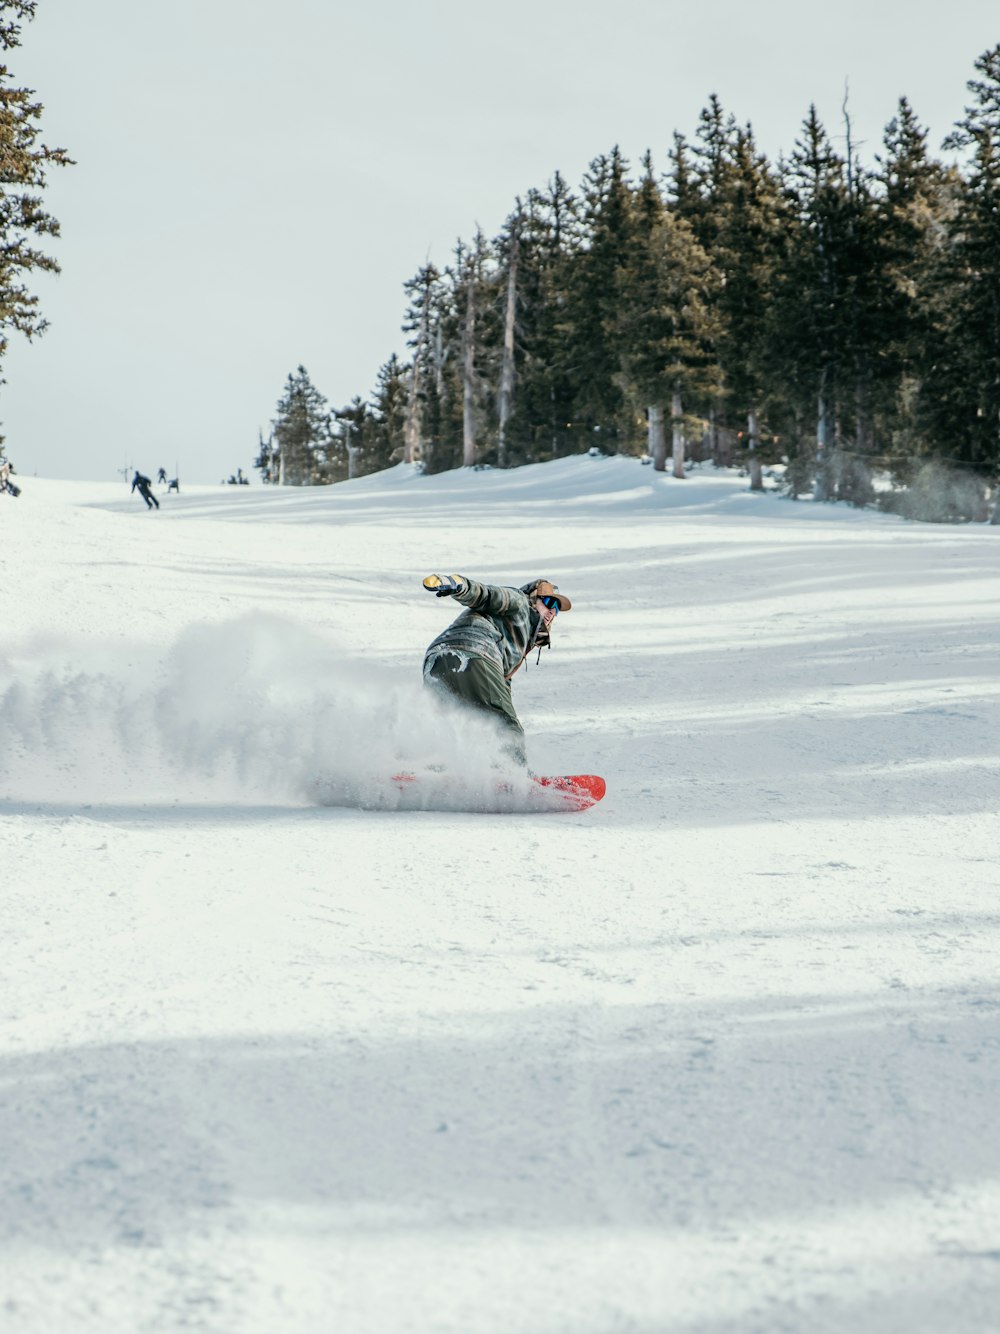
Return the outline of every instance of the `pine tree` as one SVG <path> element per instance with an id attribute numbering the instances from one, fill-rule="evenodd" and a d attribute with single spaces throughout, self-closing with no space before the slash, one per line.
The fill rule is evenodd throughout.
<path id="1" fill-rule="evenodd" d="M 927 154 L 927 135 L 905 97 L 883 133 L 884 155 L 877 155 L 880 320 L 879 375 L 872 394 L 876 433 L 893 456 L 924 454 L 934 449 L 933 414 L 936 402 L 933 341 L 935 294 L 939 278 L 948 218 L 951 211 L 958 178 Z"/>
<path id="2" fill-rule="evenodd" d="M 846 278 L 844 304 L 848 402 L 843 407 L 844 426 L 850 422 L 850 434 L 846 441 L 849 451 L 840 461 L 836 479 L 836 497 L 858 504 L 868 504 L 873 496 L 868 461 L 879 448 L 875 433 L 876 409 L 885 378 L 888 337 L 885 314 L 889 299 L 889 284 L 886 269 L 886 242 L 876 176 L 862 165 L 853 145 L 852 126 L 845 97 L 843 112 L 846 132 L 847 216 L 845 255 Z"/>
<path id="3" fill-rule="evenodd" d="M 338 469 L 330 429 L 330 418 L 326 408 L 327 401 L 313 385 L 305 368 L 300 365 L 294 374 L 289 374 L 283 395 L 277 406 L 277 414 L 272 424 L 272 435 L 277 454 L 277 482 L 281 485 L 303 486 L 324 484 L 341 479 L 338 473 L 346 474 L 346 467 Z"/>
<path id="4" fill-rule="evenodd" d="M 835 152 L 813 106 L 786 170 L 786 201 L 790 209 L 790 242 L 787 259 L 776 288 L 778 317 L 775 327 L 778 358 L 783 362 L 793 406 L 804 418 L 815 404 L 816 500 L 832 498 L 831 472 L 834 446 L 842 443 L 845 405 L 853 399 L 856 309 L 851 290 L 855 275 L 855 208 L 847 162 Z M 802 470 L 793 469 L 793 486 L 803 485 Z"/>
<path id="5" fill-rule="evenodd" d="M 721 280 L 717 289 L 717 315 L 719 323 L 719 354 L 725 390 L 724 400 L 727 420 L 747 441 L 752 490 L 762 490 L 761 437 L 763 421 L 779 410 L 781 375 L 770 356 L 772 310 L 774 286 L 783 261 L 786 219 L 778 177 L 756 147 L 750 126 L 728 133 L 723 158 L 716 166 L 711 253 Z"/>
<path id="6" fill-rule="evenodd" d="M 365 421 L 361 444 L 360 474 L 365 475 L 388 467 L 402 459 L 409 387 L 409 374 L 394 353 L 378 372 L 376 387 L 372 395 L 371 409 Z"/>
<path id="7" fill-rule="evenodd" d="M 620 365 L 619 380 L 632 399 L 646 408 L 649 449 L 657 471 L 666 467 L 665 414 L 669 405 L 673 436 L 673 474 L 683 478 L 685 449 L 694 409 L 703 408 L 718 388 L 719 375 L 713 347 L 718 328 L 713 309 L 718 277 L 705 250 L 699 245 L 688 222 L 663 206 L 649 154 L 645 155 L 643 180 L 632 200 L 628 240 L 617 276 L 614 342 Z"/>
<path id="8" fill-rule="evenodd" d="M 38 297 L 29 291 L 25 281 L 33 271 L 59 273 L 58 262 L 34 246 L 31 238 L 59 236 L 59 222 L 43 209 L 41 198 L 49 167 L 69 165 L 71 161 L 64 149 L 51 149 L 39 142 L 41 107 L 31 90 L 12 86 L 10 69 L 0 64 L 0 359 L 6 350 L 12 330 L 31 338 L 42 333 L 48 324 L 40 313 Z M 36 0 L 3 0 L 0 4 L 0 49 L 9 50 L 20 44 L 20 20 L 33 18 Z"/>
<path id="9" fill-rule="evenodd" d="M 460 313 L 461 324 L 460 357 L 462 400 L 462 466 L 471 467 L 479 463 L 484 452 L 486 386 L 489 382 L 489 317 L 494 311 L 495 282 L 489 271 L 489 248 L 481 230 L 477 230 L 472 246 L 458 245 L 453 275 L 456 308 Z"/>
<path id="10" fill-rule="evenodd" d="M 413 349 L 405 434 L 404 461 L 419 462 L 429 474 L 461 465 L 467 429 L 474 440 L 486 383 L 486 358 L 482 347 L 490 322 L 492 294 L 479 289 L 489 287 L 488 248 L 480 233 L 471 247 L 457 242 L 454 263 L 441 272 L 429 264 L 405 288 L 412 296 L 404 328 L 411 332 L 410 345 Z"/>
<path id="11" fill-rule="evenodd" d="M 518 239 L 517 302 L 514 333 L 518 372 L 517 391 L 507 425 L 505 452 L 507 464 L 514 465 L 573 451 L 577 437 L 573 419 L 577 390 L 575 363 L 576 346 L 568 310 L 572 263 L 581 239 L 577 198 L 557 171 L 545 191 L 528 191 Z M 509 252 L 509 244 L 502 235 L 496 247 L 502 258 Z"/>
<path id="12" fill-rule="evenodd" d="M 578 449 L 597 442 L 611 453 L 617 450 L 620 439 L 629 435 L 624 397 L 618 379 L 620 364 L 614 331 L 617 320 L 618 273 L 625 262 L 631 210 L 627 163 L 616 146 L 609 155 L 602 155 L 592 162 L 583 184 L 581 212 L 581 242 L 566 275 L 564 317 L 573 352 L 571 375 L 574 387 L 573 423 Z"/>
<path id="13" fill-rule="evenodd" d="M 332 414 L 331 448 L 327 451 L 336 468 L 338 462 L 345 475 L 331 480 L 352 480 L 365 473 L 364 462 L 367 442 L 372 435 L 373 415 L 369 407 L 360 396 L 355 396 L 349 404 L 341 409 L 335 409 Z"/>
<path id="14" fill-rule="evenodd" d="M 934 391 L 939 395 L 937 413 L 942 441 L 952 440 L 954 453 L 964 461 L 995 474 L 1000 468 L 1000 48 L 999 44 L 979 57 L 974 65 L 981 77 L 967 83 L 974 100 L 945 146 L 969 150 L 971 159 L 953 218 L 948 223 L 948 238 L 943 267 L 948 298 L 946 308 L 939 308 L 939 374 L 935 377 Z"/>
<path id="15" fill-rule="evenodd" d="M 521 239 L 526 223 L 521 200 L 517 199 L 515 212 L 508 218 L 505 232 L 496 245 L 501 261 L 500 275 L 504 290 L 503 335 L 501 367 L 497 397 L 497 466 L 507 468 L 509 460 L 509 434 L 511 417 L 513 412 L 516 371 L 516 338 L 520 284 Z"/>
<path id="16" fill-rule="evenodd" d="M 693 167 L 691 150 L 684 135 L 675 131 L 673 137 L 673 146 L 669 155 L 671 166 L 669 177 L 669 202 L 673 212 L 687 221 L 693 227 L 702 214 L 702 203 L 696 173 Z"/>
<path id="17" fill-rule="evenodd" d="M 714 253 L 719 230 L 720 208 L 728 195 L 732 168 L 733 150 L 738 131 L 733 116 L 724 112 L 720 101 L 714 93 L 700 115 L 696 139 L 692 146 L 686 188 L 677 192 L 675 209 L 690 224 L 697 240 L 708 253 Z"/>
<path id="18" fill-rule="evenodd" d="M 662 278 L 662 230 L 665 225 L 666 211 L 653 170 L 651 154 L 647 151 L 643 159 L 643 174 L 638 190 L 630 195 L 630 215 L 620 263 L 616 276 L 614 342 L 619 368 L 616 379 L 636 407 L 645 412 L 647 424 L 646 449 L 658 472 L 666 468 L 665 408 L 671 399 L 674 384 L 664 376 L 667 359 L 662 337 L 670 320 Z"/>
<path id="19" fill-rule="evenodd" d="M 431 263 L 420 269 L 415 277 L 404 284 L 404 290 L 410 298 L 402 329 L 410 335 L 407 341 L 413 352 L 410 370 L 407 406 L 404 429 L 403 463 L 422 463 L 426 452 L 425 433 L 426 404 L 429 384 L 433 375 L 432 358 L 432 338 L 435 325 L 441 275 Z"/>

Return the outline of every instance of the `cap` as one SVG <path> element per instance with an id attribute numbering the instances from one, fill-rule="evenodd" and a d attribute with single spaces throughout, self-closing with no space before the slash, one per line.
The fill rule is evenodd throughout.
<path id="1" fill-rule="evenodd" d="M 570 610 L 572 606 L 571 600 L 565 595 L 558 592 L 557 586 L 545 579 L 535 579 L 522 586 L 520 590 L 529 596 L 538 597 L 556 597 L 561 612 Z"/>

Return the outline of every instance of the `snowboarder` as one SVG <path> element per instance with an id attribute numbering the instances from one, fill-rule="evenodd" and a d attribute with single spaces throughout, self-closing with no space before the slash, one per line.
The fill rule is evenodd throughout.
<path id="1" fill-rule="evenodd" d="M 141 495 L 146 502 L 148 510 L 152 509 L 154 505 L 159 510 L 159 504 L 152 492 L 150 479 L 140 473 L 136 470 L 131 489 L 133 493 L 137 488 Z"/>
<path id="2" fill-rule="evenodd" d="M 462 575 L 432 575 L 423 580 L 424 587 L 439 597 L 453 597 L 467 609 L 429 645 L 424 657 L 423 672 L 425 683 L 448 694 L 463 705 L 491 715 L 509 731 L 504 750 L 520 767 L 527 768 L 524 732 L 512 702 L 511 679 L 532 650 L 550 646 L 551 627 L 558 612 L 571 610 L 571 601 L 546 579 L 535 579 L 517 588 L 479 583 Z"/>

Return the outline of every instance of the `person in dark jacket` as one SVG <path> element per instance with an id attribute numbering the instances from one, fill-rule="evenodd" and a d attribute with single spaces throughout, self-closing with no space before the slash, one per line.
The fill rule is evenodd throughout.
<path id="1" fill-rule="evenodd" d="M 550 646 L 551 627 L 559 611 L 568 611 L 572 604 L 549 580 L 535 579 L 520 587 L 492 586 L 458 575 L 429 575 L 422 583 L 438 597 L 452 597 L 466 610 L 430 644 L 424 656 L 423 673 L 425 682 L 463 705 L 492 716 L 508 731 L 505 752 L 521 767 L 527 768 L 524 732 L 512 701 L 511 679 L 532 650 Z"/>
<path id="2" fill-rule="evenodd" d="M 159 504 L 152 492 L 150 479 L 141 474 L 136 470 L 131 489 L 133 493 L 138 489 L 141 495 L 146 502 L 148 511 L 154 506 L 159 510 Z"/>

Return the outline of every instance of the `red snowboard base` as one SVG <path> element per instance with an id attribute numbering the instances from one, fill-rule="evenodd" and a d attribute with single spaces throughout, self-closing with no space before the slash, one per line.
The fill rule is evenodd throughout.
<path id="1" fill-rule="evenodd" d="M 606 783 L 603 777 L 588 774 L 565 776 L 544 776 L 532 775 L 534 781 L 544 788 L 551 788 L 563 793 L 574 809 L 586 809 L 602 799 L 606 792 Z"/>

